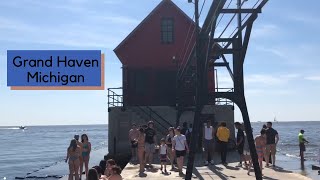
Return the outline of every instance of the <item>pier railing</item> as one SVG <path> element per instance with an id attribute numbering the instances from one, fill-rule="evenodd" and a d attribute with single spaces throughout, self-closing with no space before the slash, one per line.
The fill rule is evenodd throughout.
<path id="1" fill-rule="evenodd" d="M 230 105 L 234 106 L 234 102 L 228 99 L 222 98 L 215 98 L 215 104 L 218 105 Z M 234 92 L 234 88 L 215 88 L 215 92 Z"/>
<path id="2" fill-rule="evenodd" d="M 108 108 L 113 107 L 123 107 L 123 102 L 122 87 L 117 87 L 119 88 L 108 88 Z"/>
<path id="3" fill-rule="evenodd" d="M 134 106 L 130 107 L 126 107 L 129 108 L 133 111 L 141 116 L 141 117 L 146 123 L 151 120 L 154 121 L 154 122 L 159 129 L 158 130 L 162 133 L 166 133 L 168 128 L 173 126 L 172 125 L 172 124 L 149 106 Z M 118 88 L 108 88 L 108 110 L 110 111 L 109 107 L 123 107 L 123 101 L 122 88 L 120 87 Z"/>

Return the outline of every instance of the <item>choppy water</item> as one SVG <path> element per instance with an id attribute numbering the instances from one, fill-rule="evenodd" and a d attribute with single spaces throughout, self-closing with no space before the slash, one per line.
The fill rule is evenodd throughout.
<path id="1" fill-rule="evenodd" d="M 62 175 L 67 174 L 68 170 L 67 165 L 63 161 L 66 155 L 66 150 L 74 134 L 88 134 L 90 142 L 92 143 L 93 150 L 101 159 L 105 152 L 106 154 L 108 136 L 107 125 L 88 125 L 84 126 L 42 126 L 26 127 L 29 129 L 21 130 L 16 127 L 0 127 L 0 179 L 2 180 L 5 176 L 7 180 L 14 179 L 16 176 L 21 177 L 25 177 L 28 173 L 41 175 L 40 171 L 43 174 Z M 285 161 L 286 165 L 290 163 L 293 164 L 292 169 L 299 169 L 299 157 L 298 134 L 301 128 L 305 130 L 305 138 L 310 141 L 305 154 L 309 164 L 318 162 L 318 157 L 320 146 L 320 122 L 281 122 L 277 123 L 274 123 L 274 128 L 279 132 L 280 138 L 278 149 L 278 156 L 283 155 L 283 158 L 278 159 Z M 254 131 L 254 135 L 258 134 L 263 124 L 264 123 L 252 123 Z"/>
<path id="2" fill-rule="evenodd" d="M 0 179 L 6 178 L 7 180 L 13 179 L 17 176 L 20 177 L 24 177 L 29 173 L 34 174 L 39 171 L 42 171 L 46 169 L 58 172 L 46 172 L 54 175 L 62 175 L 67 173 L 68 171 L 67 167 L 64 162 L 67 148 L 69 145 L 71 140 L 75 134 L 87 134 L 92 145 L 93 151 L 97 151 L 100 149 L 106 149 L 107 145 L 107 125 L 87 125 L 85 126 L 31 126 L 24 130 L 14 127 L 0 127 Z M 60 164 L 65 168 L 52 168 L 58 165 L 56 164 Z"/>
<path id="3" fill-rule="evenodd" d="M 306 130 L 304 136 L 310 143 L 306 145 L 305 158 L 310 161 L 319 161 L 320 140 L 319 142 L 320 136 L 320 122 L 278 122 L 273 124 L 273 128 L 277 130 L 279 134 L 280 138 L 279 144 L 277 149 L 279 154 L 282 154 L 292 158 L 299 158 L 298 133 L 302 129 Z M 262 127 L 263 123 L 251 123 L 254 130 L 255 135 L 258 134 Z"/>

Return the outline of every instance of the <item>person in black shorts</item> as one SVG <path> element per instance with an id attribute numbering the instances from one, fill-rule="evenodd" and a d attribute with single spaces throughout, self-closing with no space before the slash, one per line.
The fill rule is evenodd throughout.
<path id="1" fill-rule="evenodd" d="M 238 122 L 235 122 L 234 124 L 236 129 L 238 130 L 237 135 L 236 142 L 237 150 L 240 156 L 240 159 L 239 166 L 242 166 L 242 162 L 244 159 L 243 150 L 244 152 L 244 133 L 242 128 L 242 124 Z"/>
<path id="2" fill-rule="evenodd" d="M 305 143 L 309 143 L 304 137 L 304 132 L 305 132 L 304 130 L 300 130 L 300 133 L 298 135 L 299 144 L 300 154 L 301 160 L 301 164 L 303 164 L 305 159 L 304 158 L 304 153 L 306 150 Z"/>
<path id="3" fill-rule="evenodd" d="M 172 150 L 174 154 L 175 152 L 177 159 L 177 163 L 179 171 L 179 176 L 183 176 L 184 175 L 182 171 L 183 163 L 184 159 L 184 155 L 185 157 L 187 151 L 189 151 L 189 150 L 185 135 L 181 134 L 180 126 L 175 129 L 175 134 L 176 134 L 173 139 L 172 144 Z"/>
<path id="4" fill-rule="evenodd" d="M 156 137 L 156 132 L 154 128 L 154 123 L 153 121 L 149 121 L 148 124 L 148 128 L 146 128 L 144 132 L 145 134 L 145 155 L 146 165 L 149 164 L 149 167 L 152 167 L 153 154 L 155 153 L 155 143 L 157 142 Z"/>

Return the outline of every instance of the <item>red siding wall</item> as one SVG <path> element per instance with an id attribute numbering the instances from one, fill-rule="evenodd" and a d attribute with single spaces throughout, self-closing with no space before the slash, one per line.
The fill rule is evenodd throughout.
<path id="1" fill-rule="evenodd" d="M 132 67 L 145 67 L 166 68 L 170 67 L 174 68 L 175 64 L 171 61 L 174 55 L 179 63 L 182 57 L 180 57 L 181 52 L 187 37 L 188 29 L 192 26 L 191 30 L 194 30 L 194 24 L 185 16 L 171 3 L 164 3 L 164 5 L 155 10 L 151 16 L 147 19 L 121 44 L 121 48 L 116 49 L 116 53 L 119 58 L 123 64 Z M 174 17 L 174 44 L 161 44 L 161 19 L 164 17 Z M 191 44 L 193 44 L 195 40 L 194 41 L 194 37 Z M 190 52 L 191 48 L 190 44 L 189 51 Z"/>
<path id="2" fill-rule="evenodd" d="M 175 80 L 176 76 L 177 64 L 172 61 L 174 56 L 179 65 L 186 60 L 190 52 L 195 41 L 194 35 L 191 37 L 195 27 L 194 23 L 174 4 L 169 0 L 163 0 L 139 26 L 114 50 L 116 54 L 124 66 L 123 71 L 123 76 L 124 100 L 127 105 L 175 105 L 175 95 L 176 87 Z M 165 44 L 161 43 L 161 18 L 174 18 L 174 43 L 170 44 Z M 136 80 L 143 73 L 146 77 L 142 79 L 145 81 L 145 91 L 140 94 L 136 88 L 138 86 Z M 209 81 L 208 83 L 209 89 L 214 89 L 213 76 L 209 74 Z M 166 78 L 168 83 L 166 83 L 162 78 Z M 189 47 L 188 47 L 190 37 L 191 39 Z M 188 35 L 189 28 L 190 30 Z"/>

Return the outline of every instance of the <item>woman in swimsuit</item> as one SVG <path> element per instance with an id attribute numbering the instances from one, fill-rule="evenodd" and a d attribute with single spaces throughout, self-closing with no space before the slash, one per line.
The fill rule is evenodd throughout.
<path id="1" fill-rule="evenodd" d="M 261 171 L 262 173 L 262 165 L 263 159 L 266 153 L 266 130 L 264 129 L 262 129 L 260 133 L 260 135 L 258 135 L 255 139 L 256 150 L 258 157 L 258 159 Z"/>
<path id="2" fill-rule="evenodd" d="M 79 158 L 80 156 L 80 146 L 77 145 L 77 142 L 74 138 L 72 141 L 71 139 L 70 145 L 67 150 L 67 156 L 65 160 L 65 162 L 68 162 L 69 166 L 69 175 L 68 179 L 71 180 L 73 180 L 73 175 L 75 176 L 75 180 L 78 180 L 79 178 L 79 174 L 78 174 L 80 162 Z"/>
<path id="3" fill-rule="evenodd" d="M 139 172 L 142 173 L 144 172 L 144 159 L 145 147 L 144 149 L 145 145 L 145 136 L 144 129 L 142 128 L 139 129 L 139 134 L 137 142 L 138 142 L 138 158 L 139 160 L 140 168 Z"/>
<path id="4" fill-rule="evenodd" d="M 168 151 L 168 156 L 170 160 L 171 166 L 171 171 L 174 170 L 174 164 L 173 166 L 174 158 L 174 153 L 172 151 L 172 140 L 175 135 L 174 130 L 173 126 L 172 128 L 171 126 L 168 130 L 169 133 L 168 134 L 166 137 L 166 144 L 168 149 L 167 153 Z"/>
<path id="5" fill-rule="evenodd" d="M 90 156 L 91 148 L 91 144 L 88 139 L 88 136 L 85 134 L 84 133 L 81 137 L 81 141 L 83 145 L 82 152 L 83 163 L 84 163 L 85 167 L 85 172 L 86 176 L 88 176 L 88 172 L 89 168 L 88 167 Z M 82 164 L 79 166 L 83 166 L 84 165 Z"/>

